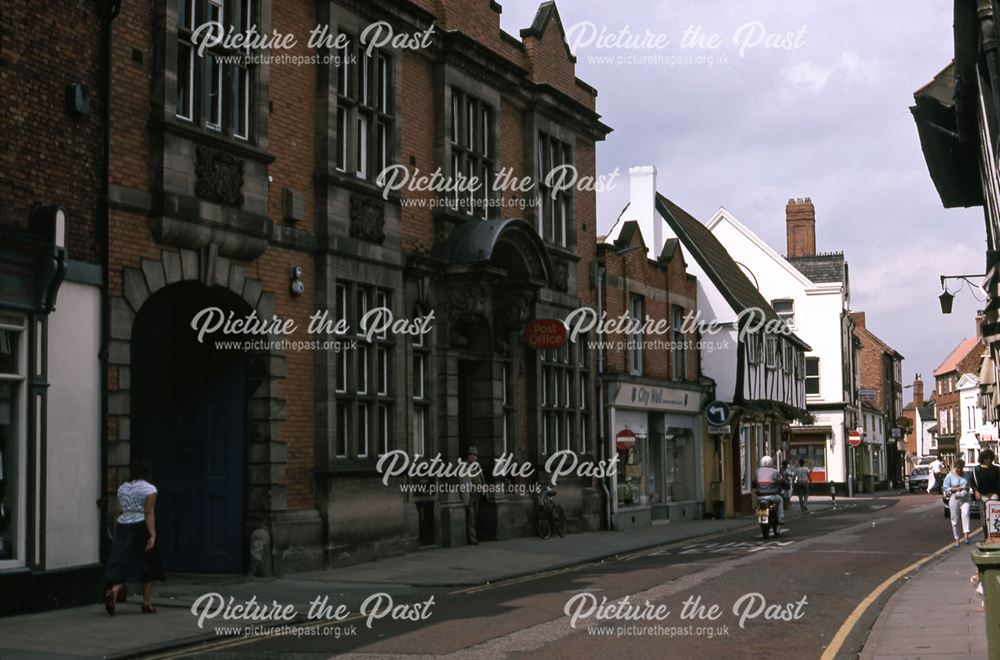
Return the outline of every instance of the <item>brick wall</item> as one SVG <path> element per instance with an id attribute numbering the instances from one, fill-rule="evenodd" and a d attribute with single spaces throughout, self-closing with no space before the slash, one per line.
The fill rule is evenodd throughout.
<path id="1" fill-rule="evenodd" d="M 26 227 L 29 210 L 34 202 L 65 205 L 67 212 L 67 247 L 70 258 L 93 263 L 100 262 L 97 220 L 101 169 L 102 101 L 103 75 L 102 22 L 95 3 L 81 0 L 64 0 L 46 5 L 43 11 L 36 2 L 10 0 L 0 12 L 0 99 L 0 181 L 0 223 Z M 90 112 L 82 117 L 68 111 L 65 96 L 68 84 L 82 82 L 90 92 Z"/>

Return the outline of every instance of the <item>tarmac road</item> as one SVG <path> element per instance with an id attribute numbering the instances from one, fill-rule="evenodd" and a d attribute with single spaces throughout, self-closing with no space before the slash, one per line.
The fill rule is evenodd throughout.
<path id="1" fill-rule="evenodd" d="M 837 632 L 862 600 L 887 578 L 939 550 L 950 538 L 949 522 L 942 517 L 940 498 L 924 494 L 843 501 L 840 509 L 790 520 L 779 539 L 762 540 L 759 529 L 750 526 L 624 555 L 608 560 L 483 586 L 454 589 L 398 586 L 391 594 L 399 616 L 427 617 L 417 621 L 372 620 L 370 629 L 359 615 L 342 622 L 296 626 L 294 635 L 257 635 L 196 645 L 161 657 L 250 658 L 274 656 L 374 658 L 436 656 L 460 658 L 524 657 L 529 658 L 629 657 L 634 658 L 737 658 L 770 657 L 777 648 L 798 657 L 820 657 L 836 636 L 839 657 L 856 658 L 882 605 L 903 580 L 881 593 L 840 637 Z M 633 609 L 619 607 L 619 613 L 600 607 L 626 598 Z M 402 606 L 425 603 L 423 610 Z"/>

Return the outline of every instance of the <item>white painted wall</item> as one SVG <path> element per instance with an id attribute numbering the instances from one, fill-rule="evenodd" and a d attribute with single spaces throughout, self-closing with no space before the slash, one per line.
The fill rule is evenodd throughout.
<path id="1" fill-rule="evenodd" d="M 48 375 L 46 509 L 46 569 L 91 564 L 99 561 L 99 512 L 96 501 L 100 495 L 100 372 L 98 354 L 100 342 L 100 295 L 97 287 L 67 282 L 60 287 L 56 310 L 48 319 Z"/>

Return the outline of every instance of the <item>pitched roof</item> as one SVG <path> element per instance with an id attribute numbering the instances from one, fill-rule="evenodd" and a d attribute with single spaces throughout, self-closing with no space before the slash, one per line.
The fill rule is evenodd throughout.
<path id="1" fill-rule="evenodd" d="M 856 333 L 862 334 L 869 340 L 885 353 L 886 353 L 901 360 L 904 359 L 902 355 L 883 341 L 869 329 L 866 327 L 856 327 L 855 329 Z"/>
<path id="2" fill-rule="evenodd" d="M 760 309 L 767 320 L 781 320 L 768 302 L 754 286 L 715 235 L 704 225 L 667 198 L 657 192 L 656 199 L 656 210 L 672 229 L 680 241 L 698 263 L 732 308 L 738 313 L 751 309 Z M 789 337 L 808 352 L 812 348 L 792 332 Z"/>
<path id="3" fill-rule="evenodd" d="M 927 404 L 920 407 L 918 411 L 920 416 L 922 420 L 935 419 L 936 417 L 935 410 L 935 406 L 932 404 Z"/>
<path id="4" fill-rule="evenodd" d="M 956 370 L 959 364 L 977 345 L 980 340 L 976 337 L 964 339 L 957 345 L 934 372 L 934 376 L 942 375 Z"/>
<path id="5" fill-rule="evenodd" d="M 814 283 L 844 283 L 845 275 L 845 260 L 843 252 L 836 252 L 809 256 L 791 257 L 786 257 L 787 261 L 790 263 L 806 277 Z"/>

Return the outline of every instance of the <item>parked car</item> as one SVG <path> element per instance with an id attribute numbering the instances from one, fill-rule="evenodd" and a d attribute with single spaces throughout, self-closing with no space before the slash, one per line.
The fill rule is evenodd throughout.
<path id="1" fill-rule="evenodd" d="M 980 502 L 973 497 L 970 496 L 970 517 L 980 517 Z M 944 513 L 945 517 L 950 517 L 950 513 L 949 502 L 950 496 L 942 495 L 942 500 L 944 508 Z M 963 475 L 971 485 L 973 482 L 972 468 L 964 470 Z"/>
<path id="2" fill-rule="evenodd" d="M 926 493 L 929 483 L 929 469 L 926 465 L 912 468 L 909 479 L 909 488 L 910 492 L 916 492 L 925 491 Z"/>

